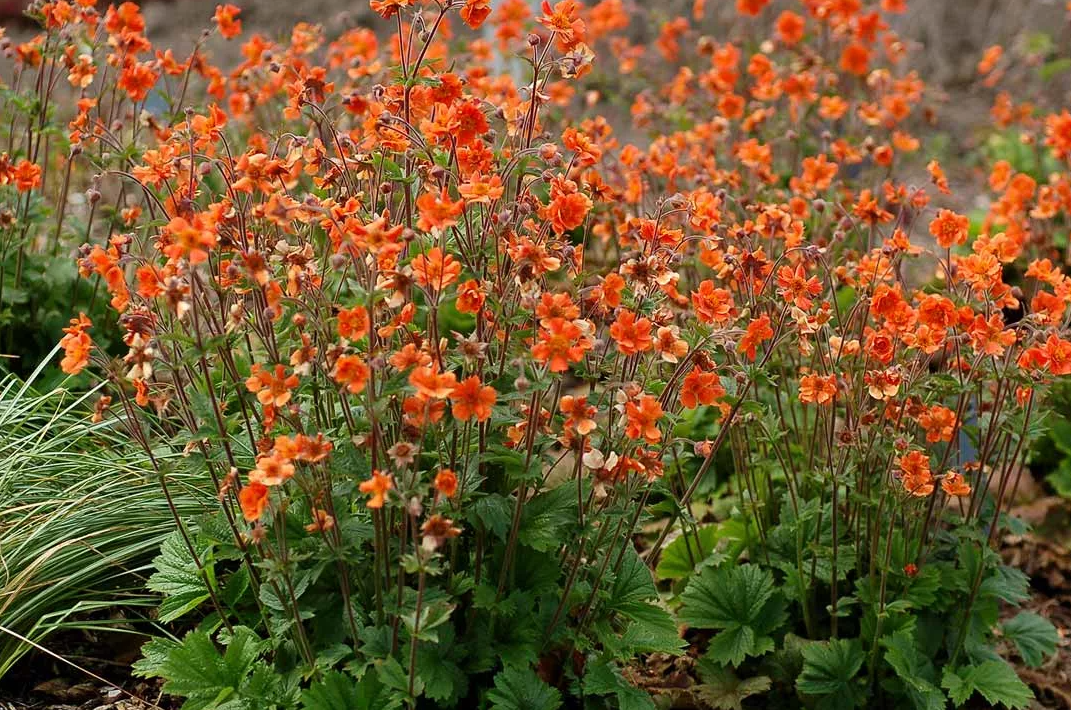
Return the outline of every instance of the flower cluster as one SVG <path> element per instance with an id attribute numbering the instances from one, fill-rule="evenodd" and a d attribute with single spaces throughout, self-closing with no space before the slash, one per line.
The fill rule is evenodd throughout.
<path id="1" fill-rule="evenodd" d="M 77 255 L 79 271 L 105 288 L 124 336 L 122 353 L 93 350 L 86 317 L 74 319 L 63 340 L 63 371 L 78 375 L 92 359 L 135 442 L 196 453 L 218 491 L 222 515 L 266 607 L 291 615 L 285 629 L 311 669 L 318 666 L 300 594 L 332 562 L 353 647 L 408 661 L 406 697 L 413 703 L 423 687 L 416 658 L 455 605 L 466 607 L 468 632 L 493 634 L 497 618 L 529 612 L 543 635 L 532 646 L 608 647 L 604 632 L 620 622 L 601 588 L 632 563 L 644 511 L 659 510 L 659 529 L 641 545 L 652 568 L 676 535 L 704 549 L 690 505 L 720 477 L 739 498 L 752 561 L 777 553 L 775 528 L 803 516 L 810 500 L 831 525 L 831 565 L 799 533 L 783 570 L 803 588 L 819 568 L 832 595 L 828 608 L 802 588 L 797 597 L 811 639 L 837 626 L 848 573 L 884 605 L 893 551 L 923 565 L 945 529 L 992 520 L 1009 496 L 1047 385 L 1071 372 L 1071 283 L 1037 237 L 1071 212 L 1071 116 L 1064 111 L 1034 123 L 1058 169 L 1045 185 L 1001 162 L 988 180 L 997 196 L 980 225 L 955 210 L 948 178 L 935 160 L 926 165 L 932 188 L 898 180 L 923 146 L 914 135 L 927 93 L 887 20 L 902 1 L 806 0 L 778 14 L 762 45 L 709 39 L 680 17 L 665 23 L 649 46 L 629 40 L 630 11 L 624 0 L 544 2 L 534 13 L 524 0 L 371 0 L 392 37 L 358 26 L 330 38 L 319 25 L 300 23 L 286 41 L 247 37 L 238 67 L 215 68 L 201 44 L 184 60 L 150 45 L 138 7 L 129 1 L 100 14 L 92 0 L 40 4 L 46 34 L 15 49 L 21 73 L 63 68 L 78 98 L 66 132 L 72 154 L 92 168 L 88 240 Z M 592 66 L 596 52 L 621 66 L 620 84 L 646 87 L 628 96 L 629 132 L 587 109 L 604 98 Z M 524 552 L 553 558 L 557 596 L 537 604 L 510 585 L 532 571 Z M 0 184 L 38 190 L 42 165 L 0 158 Z M 243 36 L 239 8 L 226 4 L 213 17 L 223 39 Z M 326 550 L 315 575 L 295 576 L 292 548 Z M 738 0 L 741 21 L 759 27 L 768 0 Z M 158 89 L 169 110 L 150 113 L 146 99 Z M 432 592 L 427 578 L 443 574 L 443 588 Z M 365 626 L 388 629 L 372 643 Z"/>

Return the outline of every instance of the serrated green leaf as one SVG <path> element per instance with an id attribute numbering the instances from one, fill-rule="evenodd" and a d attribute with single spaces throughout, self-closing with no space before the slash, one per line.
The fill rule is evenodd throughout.
<path id="1" fill-rule="evenodd" d="M 944 693 L 935 685 L 936 675 L 931 661 L 919 651 L 913 632 L 909 630 L 903 630 L 882 639 L 882 645 L 886 647 L 885 658 L 904 685 L 913 706 L 917 710 L 943 710 L 946 704 Z"/>
<path id="2" fill-rule="evenodd" d="M 719 525 L 706 525 L 698 528 L 697 535 L 683 534 L 674 539 L 663 551 L 656 569 L 656 574 L 659 579 L 683 579 L 691 575 L 698 565 L 704 561 L 713 553 L 719 537 Z"/>
<path id="3" fill-rule="evenodd" d="M 331 671 L 323 675 L 322 679 L 301 693 L 302 709 L 310 710 L 392 710 L 401 706 L 401 699 L 391 694 L 378 678 L 376 674 L 367 673 L 359 682 L 347 675 L 337 671 Z"/>
<path id="4" fill-rule="evenodd" d="M 672 615 L 664 609 L 652 603 L 632 607 L 626 616 L 631 620 L 621 637 L 621 646 L 626 649 L 630 649 L 632 653 L 664 653 L 672 655 L 679 655 L 686 644 Z"/>
<path id="5" fill-rule="evenodd" d="M 562 704 L 560 692 L 545 683 L 531 668 L 511 666 L 498 673 L 494 680 L 494 688 L 488 692 L 487 697 L 491 704 L 492 710 L 557 710 Z"/>
<path id="6" fill-rule="evenodd" d="M 146 585 L 149 589 L 165 596 L 159 607 L 159 621 L 164 622 L 173 621 L 196 608 L 210 597 L 209 590 L 179 531 L 176 530 L 165 539 L 161 546 L 161 553 L 152 561 L 156 570 L 149 578 Z"/>
<path id="7" fill-rule="evenodd" d="M 745 564 L 737 567 L 715 569 L 707 568 L 691 580 L 681 597 L 683 605 L 678 618 L 694 628 L 721 629 L 711 642 L 710 653 L 719 662 L 737 665 L 749 656 L 761 656 L 774 648 L 770 634 L 786 620 L 784 598 L 775 591 L 773 577 L 769 571 L 752 564 Z"/>
<path id="8" fill-rule="evenodd" d="M 247 682 L 254 665 L 262 652 L 264 643 L 247 627 L 235 627 L 222 656 L 207 633 L 197 631 L 189 633 L 181 642 L 166 647 L 157 645 L 147 649 L 153 658 L 139 668 L 139 672 L 161 677 L 165 680 L 163 687 L 164 692 L 188 699 L 182 710 L 198 710 L 219 706 L 225 698 L 241 699 L 247 687 Z M 167 654 L 163 659 L 158 656 L 162 652 Z"/>
<path id="9" fill-rule="evenodd" d="M 819 696 L 819 707 L 842 710 L 858 707 L 863 699 L 860 686 L 855 679 L 865 659 L 859 639 L 832 639 L 828 641 L 810 643 L 802 649 L 803 669 L 796 683 L 797 688 L 802 694 Z"/>
<path id="10" fill-rule="evenodd" d="M 742 702 L 752 696 L 766 693 L 771 688 L 771 678 L 765 675 L 742 679 L 737 676 L 733 671 L 703 657 L 697 664 L 697 671 L 702 682 L 691 690 L 700 700 L 718 710 L 743 710 Z"/>
<path id="11" fill-rule="evenodd" d="M 617 698 L 619 710 L 654 710 L 655 704 L 648 694 L 631 685 L 621 674 L 619 670 L 607 659 L 597 659 L 587 663 L 583 681 L 584 692 L 588 695 L 613 695 Z"/>
<path id="12" fill-rule="evenodd" d="M 1012 709 L 1027 708 L 1033 698 L 1033 694 L 1029 687 L 1021 681 L 1013 669 L 1005 661 L 993 660 L 956 669 L 946 666 L 942 679 L 942 686 L 949 691 L 949 696 L 957 708 L 963 706 L 976 691 L 992 705 L 1000 704 Z"/>
<path id="13" fill-rule="evenodd" d="M 1059 634 L 1051 622 L 1037 614 L 1030 612 L 1021 612 L 1002 625 L 1003 634 L 1014 643 L 1024 662 L 1031 667 L 1038 667 L 1043 663 L 1044 657 L 1053 655 L 1056 651 L 1056 646 L 1059 640 Z"/>

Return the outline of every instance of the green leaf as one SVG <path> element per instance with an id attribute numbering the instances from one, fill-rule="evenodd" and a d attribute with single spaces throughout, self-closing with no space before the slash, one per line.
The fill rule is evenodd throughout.
<path id="1" fill-rule="evenodd" d="M 936 674 L 930 659 L 920 653 L 914 634 L 911 630 L 903 630 L 882 639 L 882 644 L 886 647 L 885 659 L 892 667 L 903 684 L 913 706 L 918 710 L 943 710 L 946 705 L 946 698 L 940 689 L 935 685 Z"/>
<path id="2" fill-rule="evenodd" d="M 991 705 L 1000 704 L 1013 709 L 1028 708 L 1033 697 L 1033 692 L 1019 678 L 1012 667 L 1003 661 L 993 660 L 975 665 L 965 666 L 955 670 L 946 666 L 942 679 L 942 686 L 949 691 L 949 695 L 956 707 L 962 706 L 977 691 Z"/>
<path id="3" fill-rule="evenodd" d="M 709 525 L 698 528 L 697 535 L 683 534 L 674 539 L 663 551 L 656 569 L 656 574 L 659 579 L 682 579 L 691 575 L 698 565 L 712 554 L 719 538 L 719 525 Z"/>
<path id="4" fill-rule="evenodd" d="M 1005 637 L 1011 640 L 1015 645 L 1024 662 L 1031 667 L 1037 667 L 1041 665 L 1045 656 L 1052 656 L 1056 651 L 1056 646 L 1059 640 L 1058 632 L 1051 622 L 1037 614 L 1030 612 L 1021 612 L 1003 624 L 1002 629 Z"/>
<path id="5" fill-rule="evenodd" d="M 301 699 L 303 710 L 392 710 L 401 706 L 400 698 L 393 696 L 374 673 L 367 673 L 359 682 L 347 675 L 337 671 L 330 671 L 324 675 L 320 681 L 302 692 Z"/>
<path id="6" fill-rule="evenodd" d="M 679 656 L 686 643 L 681 637 L 679 628 L 672 615 L 664 609 L 653 604 L 645 604 L 632 608 L 627 615 L 630 621 L 621 637 L 621 646 L 635 653 L 664 653 Z"/>
<path id="7" fill-rule="evenodd" d="M 537 495 L 524 504 L 518 538 L 521 543 L 538 551 L 545 552 L 558 549 L 562 541 L 567 535 L 567 529 L 576 524 L 576 508 L 575 491 L 568 486 L 561 486 Z"/>
<path id="8" fill-rule="evenodd" d="M 771 686 L 771 678 L 765 675 L 744 679 L 739 678 L 731 669 L 721 667 L 710 659 L 703 657 L 697 664 L 697 669 L 702 682 L 691 690 L 701 701 L 719 710 L 742 710 L 742 702 L 749 697 L 767 692 Z"/>
<path id="9" fill-rule="evenodd" d="M 440 632 L 438 643 L 419 643 L 417 653 L 417 669 L 419 678 L 423 682 L 425 696 L 435 701 L 440 706 L 454 706 L 460 698 L 464 696 L 468 688 L 468 676 L 457 663 L 462 657 L 460 650 L 454 643 L 454 632 L 452 627 L 447 626 Z"/>
<path id="10" fill-rule="evenodd" d="M 770 634 L 784 622 L 786 615 L 783 597 L 775 591 L 771 572 L 751 564 L 745 564 L 737 567 L 715 569 L 707 568 L 691 580 L 682 595 L 683 605 L 678 619 L 694 628 L 721 629 L 711 642 L 710 651 L 714 658 L 723 664 L 739 665 L 747 656 L 761 656 L 774 648 Z"/>
<path id="11" fill-rule="evenodd" d="M 196 608 L 210 597 L 209 590 L 181 535 L 180 531 L 176 530 L 165 539 L 161 546 L 161 554 L 154 558 L 153 563 L 156 570 L 148 579 L 147 585 L 150 590 L 162 594 L 164 598 L 159 607 L 159 621 L 164 622 L 171 622 Z"/>
<path id="12" fill-rule="evenodd" d="M 795 686 L 801 693 L 820 697 L 819 707 L 834 710 L 846 710 L 859 706 L 863 700 L 861 689 L 855 678 L 865 660 L 859 639 L 832 639 L 825 642 L 814 642 L 802 648 L 803 668 Z"/>
<path id="13" fill-rule="evenodd" d="M 1029 599 L 1029 577 L 1019 569 L 1005 565 L 1001 565 L 994 570 L 994 574 L 983 581 L 979 589 L 978 598 L 994 597 L 1008 603 L 1018 605 Z"/>
<path id="14" fill-rule="evenodd" d="M 626 608 L 631 605 L 644 602 L 658 596 L 651 574 L 646 565 L 636 552 L 630 549 L 626 553 L 622 559 L 621 568 L 614 580 L 610 604 L 614 608 Z"/>
<path id="15" fill-rule="evenodd" d="M 559 691 L 545 683 L 532 669 L 513 666 L 505 669 L 495 676 L 493 689 L 488 692 L 487 697 L 490 702 L 492 710 L 556 710 L 563 704 Z"/>
<path id="16" fill-rule="evenodd" d="M 617 698 L 619 710 L 655 710 L 655 704 L 648 694 L 629 683 L 615 666 L 606 659 L 597 659 L 587 663 L 583 683 L 584 692 L 588 695 L 613 695 Z"/>
<path id="17" fill-rule="evenodd" d="M 165 693 L 187 698 L 182 710 L 202 710 L 215 707 L 226 698 L 241 698 L 248 678 L 263 649 L 263 642 L 248 627 L 236 627 L 222 656 L 207 633 L 197 631 L 189 633 L 182 641 L 166 647 L 156 644 L 146 650 L 152 654 L 151 660 L 139 667 L 137 672 L 162 677 L 165 681 L 163 688 Z"/>
<path id="18" fill-rule="evenodd" d="M 509 500 L 498 494 L 491 494 L 477 499 L 470 504 L 470 511 L 486 528 L 501 540 L 505 541 L 509 530 L 512 512 Z"/>

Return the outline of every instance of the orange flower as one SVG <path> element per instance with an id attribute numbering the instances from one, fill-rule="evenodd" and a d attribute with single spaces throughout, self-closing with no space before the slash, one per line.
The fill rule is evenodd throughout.
<path id="1" fill-rule="evenodd" d="M 252 482 L 242 488 L 239 494 L 239 500 L 243 515 L 246 521 L 251 522 L 255 522 L 262 516 L 268 505 L 269 501 L 269 488 L 263 484 Z"/>
<path id="2" fill-rule="evenodd" d="M 839 67 L 844 71 L 857 76 L 862 76 L 866 74 L 868 70 L 870 57 L 870 51 L 865 45 L 858 43 L 853 43 L 844 48 L 840 58 Z"/>
<path id="3" fill-rule="evenodd" d="M 77 375 L 87 366 L 92 345 L 92 340 L 86 331 L 92 324 L 90 320 L 84 313 L 80 313 L 78 317 L 70 320 L 70 325 L 63 329 L 64 335 L 59 343 L 65 349 L 65 355 L 61 362 L 61 370 L 65 373 L 71 375 Z"/>
<path id="4" fill-rule="evenodd" d="M 560 235 L 581 225 L 590 211 L 593 204 L 590 198 L 580 192 L 576 183 L 560 176 L 556 176 L 551 180 L 549 204 L 541 209 L 540 215 L 545 219 L 549 219 L 556 234 Z"/>
<path id="5" fill-rule="evenodd" d="M 875 371 L 867 371 L 864 375 L 864 383 L 868 389 L 868 394 L 879 401 L 887 399 L 896 395 L 902 382 L 902 376 L 898 369 L 890 368 L 889 370 Z"/>
<path id="6" fill-rule="evenodd" d="M 941 193 L 946 194 L 951 194 L 947 178 L 943 170 L 937 160 L 931 160 L 926 166 L 931 178 L 931 180 Z"/>
<path id="7" fill-rule="evenodd" d="M 1047 339 L 1045 345 L 1045 352 L 1049 365 L 1049 370 L 1053 375 L 1058 376 L 1071 375 L 1071 342 L 1063 340 L 1055 335 L 1050 335 Z"/>
<path id="8" fill-rule="evenodd" d="M 339 336 L 348 340 L 357 340 L 367 335 L 369 331 L 369 321 L 368 312 L 366 308 L 362 306 L 356 306 L 351 309 L 340 309 L 338 315 L 338 328 Z"/>
<path id="9" fill-rule="evenodd" d="M 961 474 L 957 472 L 948 472 L 943 478 L 941 482 L 941 486 L 945 493 L 952 497 L 966 497 L 970 495 L 972 489 Z"/>
<path id="10" fill-rule="evenodd" d="M 1071 155 L 1071 113 L 1064 109 L 1059 115 L 1054 114 L 1046 117 L 1046 145 L 1052 148 L 1058 158 L 1064 159 Z"/>
<path id="11" fill-rule="evenodd" d="M 715 372 L 705 372 L 695 366 L 685 378 L 680 388 L 680 401 L 685 408 L 694 409 L 701 405 L 712 405 L 727 393 L 721 385 L 719 375 Z"/>
<path id="12" fill-rule="evenodd" d="M 557 293 L 543 292 L 534 313 L 542 325 L 546 325 L 552 318 L 563 318 L 567 320 L 572 320 L 578 318 L 580 314 L 580 310 L 568 293 Z"/>
<path id="13" fill-rule="evenodd" d="M 371 509 L 379 509 L 383 507 L 387 493 L 394 488 L 393 480 L 393 476 L 389 475 L 384 475 L 378 471 L 373 471 L 371 479 L 363 482 L 359 485 L 360 492 L 370 496 L 370 498 L 366 505 Z"/>
<path id="14" fill-rule="evenodd" d="M 180 217 L 173 218 L 165 228 L 169 241 L 162 251 L 171 259 L 176 260 L 186 256 L 191 264 L 197 264 L 206 261 L 208 257 L 208 250 L 214 247 L 218 240 L 214 227 L 210 226 L 200 215 L 195 215 L 192 222 Z"/>
<path id="15" fill-rule="evenodd" d="M 485 297 L 480 285 L 480 282 L 474 279 L 471 279 L 458 286 L 455 306 L 460 313 L 470 313 L 474 314 L 479 313 L 485 301 Z"/>
<path id="16" fill-rule="evenodd" d="M 222 36 L 227 39 L 233 38 L 240 34 L 242 30 L 242 23 L 237 17 L 241 11 L 236 5 L 226 4 L 228 5 L 217 5 L 214 15 L 214 19 L 219 29 Z"/>
<path id="17" fill-rule="evenodd" d="M 798 398 L 801 403 L 825 405 L 832 403 L 837 393 L 836 375 L 823 376 L 815 374 L 809 374 L 801 377 Z"/>
<path id="18" fill-rule="evenodd" d="M 489 0 L 466 0 L 465 5 L 461 8 L 460 17 L 467 25 L 473 29 L 477 29 L 491 13 L 491 9 Z"/>
<path id="19" fill-rule="evenodd" d="M 824 153 L 813 157 L 804 158 L 802 162 L 802 183 L 810 189 L 817 192 L 823 192 L 829 188 L 839 169 L 838 164 L 828 160 Z"/>
<path id="20" fill-rule="evenodd" d="M 304 527 L 310 533 L 327 531 L 334 528 L 335 523 L 334 519 L 327 511 L 313 507 L 312 512 L 313 521 Z"/>
<path id="21" fill-rule="evenodd" d="M 625 355 L 634 355 L 651 349 L 653 345 L 651 334 L 652 324 L 650 320 L 646 318 L 637 319 L 637 315 L 630 311 L 622 311 L 610 328 L 610 333 L 616 344 L 619 351 Z"/>
<path id="22" fill-rule="evenodd" d="M 791 11 L 786 10 L 779 15 L 776 22 L 776 30 L 780 41 L 786 45 L 791 46 L 795 45 L 803 38 L 805 29 L 805 21 L 803 17 Z"/>
<path id="23" fill-rule="evenodd" d="M 999 357 L 1003 356 L 1006 348 L 1014 344 L 1017 338 L 1015 330 L 1004 330 L 1004 322 L 1001 312 L 996 312 L 987 320 L 981 315 L 976 316 L 969 330 L 969 335 L 974 352 Z"/>
<path id="24" fill-rule="evenodd" d="M 433 229 L 444 229 L 457 224 L 457 218 L 462 214 L 464 206 L 464 200 L 452 201 L 444 185 L 439 194 L 432 192 L 426 192 L 417 199 L 416 204 L 420 214 L 417 227 L 428 232 Z"/>
<path id="25" fill-rule="evenodd" d="M 755 16 L 759 15 L 766 5 L 769 4 L 770 0 L 737 0 L 736 8 L 739 13 L 746 16 Z"/>
<path id="26" fill-rule="evenodd" d="M 562 318 L 553 318 L 545 325 L 539 328 L 539 341 L 532 348 L 531 352 L 536 362 L 548 364 L 551 372 L 566 372 L 570 363 L 582 361 L 585 352 L 591 348 L 591 343 L 580 328 L 573 322 Z"/>
<path id="27" fill-rule="evenodd" d="M 559 0 L 552 9 L 548 0 L 544 0 L 542 4 L 543 15 L 537 19 L 538 22 L 552 31 L 567 49 L 583 41 L 586 28 L 584 21 L 579 18 L 580 6 L 576 0 Z"/>
<path id="28" fill-rule="evenodd" d="M 405 419 L 405 423 L 409 426 L 418 428 L 424 426 L 427 422 L 436 423 L 440 421 L 445 413 L 446 405 L 444 401 L 431 399 L 419 394 L 405 398 L 402 408 Z"/>
<path id="29" fill-rule="evenodd" d="M 20 192 L 26 192 L 40 187 L 42 178 L 42 167 L 26 159 L 21 159 L 14 169 L 12 182 Z"/>
<path id="30" fill-rule="evenodd" d="M 483 422 L 490 418 L 497 396 L 496 390 L 490 386 L 483 386 L 478 376 L 472 375 L 461 382 L 451 391 L 450 398 L 453 402 L 452 412 L 454 417 L 460 420 L 465 421 L 475 417 L 478 422 Z"/>
<path id="31" fill-rule="evenodd" d="M 440 291 L 452 284 L 457 280 L 461 272 L 461 266 L 450 254 L 446 254 L 438 247 L 433 247 L 425 254 L 421 254 L 412 259 L 411 266 L 417 283 L 434 291 Z"/>
<path id="32" fill-rule="evenodd" d="M 298 386 L 299 378 L 295 375 L 286 376 L 284 366 L 280 364 L 275 366 L 274 373 L 261 368 L 260 364 L 253 364 L 250 375 L 245 384 L 249 391 L 256 394 L 259 402 L 263 405 L 270 405 L 281 407 L 291 400 L 291 389 Z"/>
<path id="33" fill-rule="evenodd" d="M 912 450 L 898 459 L 897 464 L 899 466 L 903 485 L 906 491 L 915 497 L 926 497 L 934 492 L 934 480 L 930 470 L 930 459 L 922 451 Z"/>
<path id="34" fill-rule="evenodd" d="M 659 327 L 656 333 L 657 337 L 655 345 L 656 350 L 660 353 L 663 361 L 673 363 L 679 362 L 679 358 L 687 354 L 688 350 L 688 345 L 686 341 L 680 338 L 680 330 L 677 325 Z"/>
<path id="35" fill-rule="evenodd" d="M 117 83 L 118 87 L 124 90 L 133 102 L 142 101 L 157 82 L 159 75 L 153 68 L 154 64 L 150 62 L 142 62 L 138 63 L 132 63 L 120 72 L 119 78 Z"/>
<path id="36" fill-rule="evenodd" d="M 474 204 L 479 203 L 489 205 L 492 201 L 500 199 L 504 192 L 501 179 L 496 173 L 486 180 L 480 173 L 474 173 L 467 180 L 459 186 L 458 191 L 467 204 Z"/>
<path id="37" fill-rule="evenodd" d="M 309 463 L 316 463 L 325 460 L 333 448 L 332 442 L 325 440 L 322 433 L 318 433 L 315 438 L 300 434 L 295 437 L 295 448 L 296 450 L 294 458 Z"/>
<path id="38" fill-rule="evenodd" d="M 414 366 L 422 366 L 431 363 L 431 356 L 419 349 L 412 343 L 408 343 L 389 357 L 389 361 L 392 366 L 401 371 L 408 369 Z"/>
<path id="39" fill-rule="evenodd" d="M 773 337 L 774 333 L 771 327 L 771 321 L 768 315 L 764 314 L 758 318 L 754 319 L 750 322 L 744 335 L 738 344 L 737 350 L 746 354 L 749 360 L 754 361 L 756 356 L 756 350 L 757 346 Z"/>
<path id="40" fill-rule="evenodd" d="M 777 281 L 780 295 L 788 302 L 803 310 L 809 310 L 813 304 L 812 297 L 816 296 L 822 292 L 822 283 L 816 275 L 809 278 L 803 264 L 798 264 L 794 269 L 789 266 L 782 266 L 778 271 Z"/>
<path id="41" fill-rule="evenodd" d="M 573 127 L 569 127 L 562 134 L 562 142 L 564 146 L 576 154 L 575 164 L 585 167 L 593 165 L 601 159 L 602 151 L 598 144 L 586 135 Z"/>
<path id="42" fill-rule="evenodd" d="M 929 230 L 941 247 L 947 249 L 955 245 L 960 245 L 965 243 L 968 237 L 969 229 L 969 218 L 949 210 L 941 209 L 934 220 L 929 224 Z"/>
<path id="43" fill-rule="evenodd" d="M 430 399 L 445 399 L 451 396 L 457 384 L 456 376 L 452 372 L 440 373 L 437 364 L 414 368 L 409 377 L 409 382 L 417 391 L 420 396 Z"/>
<path id="44" fill-rule="evenodd" d="M 358 394 L 364 390 L 370 373 L 369 368 L 358 355 L 343 355 L 338 358 L 332 371 L 332 376 L 337 383 L 344 385 L 351 394 Z"/>
<path id="45" fill-rule="evenodd" d="M 627 420 L 625 432 L 626 437 L 633 439 L 643 438 L 649 443 L 655 444 L 661 440 L 662 435 L 657 425 L 658 420 L 662 417 L 663 411 L 658 399 L 649 395 L 643 395 L 640 399 L 638 404 L 632 401 L 626 402 L 625 409 Z"/>
<path id="46" fill-rule="evenodd" d="M 275 455 L 263 456 L 258 459 L 254 470 L 249 473 L 250 482 L 268 486 L 276 486 L 281 485 L 294 476 L 295 466 L 277 453 Z"/>
<path id="47" fill-rule="evenodd" d="M 561 398 L 559 405 L 560 411 L 568 416 L 562 426 L 567 430 L 574 430 L 581 436 L 586 436 L 596 429 L 597 425 L 593 418 L 596 413 L 596 409 L 588 405 L 586 396 L 578 396 L 566 395 Z"/>
<path id="48" fill-rule="evenodd" d="M 370 8 L 375 12 L 385 19 L 389 19 L 396 15 L 400 9 L 406 8 L 412 6 L 416 0 L 370 0 Z"/>
<path id="49" fill-rule="evenodd" d="M 450 469 L 441 469 L 435 477 L 433 485 L 438 494 L 446 498 L 452 498 L 456 494 L 458 486 L 458 479 L 455 473 Z"/>
<path id="50" fill-rule="evenodd" d="M 145 29 L 145 22 L 136 3 L 128 1 L 122 3 L 117 7 L 110 5 L 105 15 L 105 28 L 110 34 L 117 35 L 142 33 Z"/>
<path id="51" fill-rule="evenodd" d="M 705 280 L 700 283 L 697 291 L 693 291 L 691 295 L 692 305 L 699 320 L 703 323 L 725 325 L 735 316 L 735 310 L 732 295 L 727 289 L 715 288 L 713 281 Z"/>
<path id="52" fill-rule="evenodd" d="M 955 413 L 952 409 L 939 405 L 935 405 L 926 409 L 919 417 L 919 423 L 926 432 L 926 441 L 932 443 L 942 441 L 947 442 L 951 441 L 956 421 Z"/>

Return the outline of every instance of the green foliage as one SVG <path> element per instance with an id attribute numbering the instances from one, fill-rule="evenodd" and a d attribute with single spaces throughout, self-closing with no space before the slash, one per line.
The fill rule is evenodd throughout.
<path id="1" fill-rule="evenodd" d="M 152 561 L 156 571 L 149 578 L 146 585 L 150 590 L 165 595 L 158 610 L 160 621 L 165 622 L 173 621 L 196 608 L 209 598 L 209 590 L 204 577 L 199 571 L 183 540 L 182 533 L 176 530 L 167 537 L 161 547 L 161 554 Z"/>
<path id="2" fill-rule="evenodd" d="M 388 688 L 382 684 L 376 673 L 367 673 L 358 681 L 343 673 L 336 671 L 330 671 L 319 681 L 301 692 L 302 710 L 393 710 L 401 706 L 401 700 L 391 694 Z"/>
<path id="3" fill-rule="evenodd" d="M 796 683 L 797 688 L 802 694 L 819 697 L 818 707 L 824 710 L 847 710 L 861 705 L 864 697 L 861 685 L 857 676 L 865 661 L 860 642 L 856 639 L 833 639 L 823 642 L 814 642 L 805 646 L 802 651 L 803 659 L 803 669 Z"/>
<path id="4" fill-rule="evenodd" d="M 586 666 L 583 681 L 583 688 L 585 695 L 602 696 L 611 696 L 615 698 L 619 710 L 654 710 L 655 704 L 646 692 L 635 687 L 626 680 L 612 663 L 599 659 L 589 661 Z"/>
<path id="5" fill-rule="evenodd" d="M 902 683 L 913 707 L 917 710 L 942 710 L 946 704 L 946 697 L 937 685 L 936 673 L 932 662 L 920 649 L 914 634 L 911 630 L 905 629 L 882 639 L 882 645 L 886 648 L 884 657 Z"/>
<path id="6" fill-rule="evenodd" d="M 738 665 L 747 657 L 761 656 L 774 649 L 772 634 L 786 619 L 784 599 L 775 589 L 772 573 L 756 565 L 745 565 L 705 569 L 690 581 L 682 596 L 682 608 L 679 615 L 680 620 L 696 628 L 716 629 L 720 630 L 711 643 L 708 655 L 718 663 Z"/>
<path id="7" fill-rule="evenodd" d="M 1046 657 L 1054 654 L 1059 640 L 1059 635 L 1056 629 L 1050 621 L 1032 612 L 1020 612 L 1002 625 L 1002 632 L 1005 637 L 1013 642 L 1024 662 L 1031 667 L 1037 667 L 1041 665 Z"/>
<path id="8" fill-rule="evenodd" d="M 716 544 L 721 537 L 721 525 L 705 525 L 697 528 L 696 534 L 682 534 L 672 541 L 663 551 L 656 569 L 656 573 L 659 579 L 679 580 L 689 576 L 694 572 L 700 563 L 710 560 L 716 567 L 721 561 L 721 556 L 715 553 Z"/>
<path id="9" fill-rule="evenodd" d="M 719 710 L 742 710 L 742 704 L 747 698 L 767 692 L 771 687 L 771 678 L 767 676 L 757 676 L 744 679 L 739 678 L 731 669 L 723 667 L 716 661 L 707 656 L 700 659 L 697 664 L 697 670 L 702 683 L 694 687 L 692 692 L 703 702 Z"/>
<path id="10" fill-rule="evenodd" d="M 507 667 L 495 676 L 493 688 L 486 694 L 492 710 L 555 710 L 563 705 L 560 692 L 545 683 L 530 667 Z"/>
<path id="11" fill-rule="evenodd" d="M 236 627 L 225 639 L 226 647 L 222 654 L 207 632 L 191 631 L 180 643 L 153 638 L 144 650 L 144 658 L 133 666 L 135 673 L 144 677 L 159 677 L 164 679 L 163 691 L 186 699 L 181 710 L 252 710 L 290 705 L 293 699 L 284 686 L 282 679 L 268 667 L 256 663 L 268 646 L 247 627 Z"/>
<path id="12" fill-rule="evenodd" d="M 1014 670 L 1005 662 L 998 660 L 990 660 L 979 664 L 954 668 L 947 666 L 944 671 L 941 686 L 948 690 L 949 696 L 956 707 L 961 707 L 977 692 L 991 705 L 1001 705 L 1012 709 L 1028 707 L 1033 696 L 1029 688 L 1019 679 Z"/>

